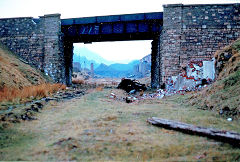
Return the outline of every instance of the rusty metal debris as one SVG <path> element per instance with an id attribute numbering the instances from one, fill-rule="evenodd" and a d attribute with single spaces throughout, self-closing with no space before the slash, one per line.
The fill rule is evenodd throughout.
<path id="1" fill-rule="evenodd" d="M 141 84 L 139 81 L 135 80 L 127 79 L 123 78 L 117 88 L 125 90 L 128 93 L 132 93 L 132 94 L 136 92 L 137 91 L 145 91 L 147 89 L 145 85 L 146 84 Z"/>

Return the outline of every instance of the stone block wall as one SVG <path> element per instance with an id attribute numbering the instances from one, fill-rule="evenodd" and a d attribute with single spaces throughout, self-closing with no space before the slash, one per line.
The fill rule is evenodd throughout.
<path id="1" fill-rule="evenodd" d="M 0 42 L 3 44 L 26 61 L 31 65 L 34 66 L 46 74 L 52 77 L 55 82 L 66 83 L 65 74 L 65 69 L 63 47 L 62 42 L 61 25 L 60 14 L 56 14 L 52 15 L 46 15 L 35 19 L 31 17 L 19 18 L 12 18 L 0 19 Z"/>
<path id="2" fill-rule="evenodd" d="M 182 7 L 178 5 L 171 5 L 171 7 L 167 6 L 165 6 L 163 16 L 163 28 L 160 39 L 161 49 L 160 48 L 161 56 L 161 60 L 160 64 L 161 72 L 161 82 L 165 81 L 167 77 L 177 74 L 179 72 L 179 68 L 180 64 L 179 59 L 181 47 L 181 38 L 182 28 L 181 30 L 182 22 Z"/>
<path id="3" fill-rule="evenodd" d="M 33 18 L 27 17 L 25 18 L 16 18 L 4 19 L 0 19 L 0 42 L 6 46 L 15 53 L 19 55 L 22 58 L 36 67 L 40 69 L 43 69 L 43 62 L 44 54 L 43 56 L 44 50 L 43 52 L 44 40 L 44 34 L 42 29 L 41 28 L 42 21 L 40 20 L 39 22 L 35 22 Z"/>
<path id="4" fill-rule="evenodd" d="M 44 70 L 45 74 L 49 75 L 53 80 L 62 83 L 66 83 L 65 72 L 65 62 L 63 48 L 63 36 L 61 32 L 61 23 L 60 14 L 54 14 L 50 15 L 46 15 L 42 17 L 39 19 L 43 19 L 44 35 L 44 66 Z"/>
<path id="5" fill-rule="evenodd" d="M 218 4 L 196 5 L 184 5 L 180 4 L 176 5 L 164 5 L 163 32 L 160 41 L 162 42 L 161 51 L 161 69 L 162 81 L 165 82 L 168 77 L 177 75 L 181 71 L 181 67 L 186 66 L 189 61 L 198 60 L 210 60 L 215 52 L 220 49 L 229 44 L 233 41 L 240 37 L 240 4 Z"/>

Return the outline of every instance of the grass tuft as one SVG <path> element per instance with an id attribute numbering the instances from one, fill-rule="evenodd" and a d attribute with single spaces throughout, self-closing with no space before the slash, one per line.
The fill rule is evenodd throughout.
<path id="1" fill-rule="evenodd" d="M 104 86 L 103 88 L 103 86 L 98 86 L 97 88 L 96 86 L 96 91 L 103 91 Z"/>
<path id="2" fill-rule="evenodd" d="M 73 85 L 74 84 L 78 84 L 81 85 L 85 83 L 84 80 L 76 79 L 74 80 L 72 80 Z"/>
<path id="3" fill-rule="evenodd" d="M 44 84 L 33 86 L 23 87 L 22 89 L 12 88 L 5 87 L 5 86 L 1 89 L 0 90 L 0 102 L 8 101 L 13 102 L 18 101 L 23 102 L 28 99 L 30 99 L 46 97 L 60 90 L 62 90 L 66 89 L 66 86 L 58 83 L 56 84 L 51 84 L 47 83 L 49 84 Z"/>

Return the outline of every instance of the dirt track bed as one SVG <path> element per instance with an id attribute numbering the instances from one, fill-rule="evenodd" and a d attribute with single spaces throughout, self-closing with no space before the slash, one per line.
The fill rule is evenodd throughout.
<path id="1" fill-rule="evenodd" d="M 25 121 L 15 124 L 11 124 L 10 128 L 0 130 L 0 160 L 39 160 L 43 161 L 48 160 L 91 160 L 136 161 L 143 160 L 166 161 L 195 161 L 200 160 L 235 161 L 240 160 L 240 149 L 229 145 L 202 137 L 183 134 L 178 132 L 152 126 L 145 121 L 149 117 L 155 116 L 197 125 L 235 131 L 240 133 L 239 121 L 228 122 L 228 121 L 211 112 L 197 109 L 179 104 L 182 97 L 173 97 L 166 99 L 154 99 L 128 104 L 122 101 L 107 97 L 112 93 L 124 97 L 125 92 L 115 89 L 99 89 L 89 91 L 87 95 L 85 95 L 80 98 L 57 103 L 56 102 L 49 105 L 43 111 L 37 115 L 38 120 L 29 121 Z"/>

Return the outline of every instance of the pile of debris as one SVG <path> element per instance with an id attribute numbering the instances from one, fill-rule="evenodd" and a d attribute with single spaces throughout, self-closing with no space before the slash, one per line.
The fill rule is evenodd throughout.
<path id="1" fill-rule="evenodd" d="M 143 92 L 147 90 L 147 86 L 146 88 L 145 84 L 141 84 L 138 80 L 124 79 L 126 78 L 122 79 L 117 88 L 120 89 L 121 89 L 128 93 L 126 94 L 121 96 L 114 94 L 116 93 L 111 92 L 108 98 L 116 100 L 121 101 L 128 103 L 135 103 L 142 100 L 149 99 L 160 99 L 167 95 L 168 95 L 166 90 L 159 89 L 154 92 L 149 93 L 145 93 Z"/>
<path id="2" fill-rule="evenodd" d="M 141 84 L 139 81 L 135 80 L 127 79 L 123 78 L 117 88 L 125 90 L 128 94 L 128 97 L 126 97 L 126 102 L 129 103 L 144 99 L 160 99 L 164 97 L 165 96 L 170 96 L 175 94 L 179 94 L 183 95 L 187 92 L 192 91 L 199 91 L 204 88 L 213 83 L 213 81 L 215 78 L 215 60 L 214 58 L 211 60 L 206 61 L 202 60 L 193 60 L 189 62 L 186 66 L 182 68 L 182 72 L 179 75 L 170 77 L 166 80 L 165 84 L 164 89 L 159 89 L 156 91 L 152 93 L 147 94 L 143 93 L 147 88 L 146 88 L 145 84 Z M 135 92 L 142 92 L 138 95 L 133 95 L 137 93 Z M 111 98 L 116 98 L 116 96 L 112 96 Z"/>
<path id="3" fill-rule="evenodd" d="M 141 84 L 139 81 L 135 80 L 127 79 L 123 78 L 117 88 L 119 89 L 123 89 L 124 90 L 128 93 L 133 94 L 137 92 L 138 90 L 138 92 L 147 90 L 146 86 L 144 85 L 146 84 Z"/>
<path id="4" fill-rule="evenodd" d="M 167 79 L 166 83 L 165 84 L 164 89 L 159 89 L 154 92 L 150 93 L 143 93 L 147 88 L 145 85 L 136 80 L 127 79 L 123 78 L 117 88 L 125 90 L 128 94 L 128 95 L 125 99 L 126 102 L 129 103 L 145 99 L 160 99 L 164 97 L 165 96 L 170 96 L 176 94 L 178 94 L 185 95 L 183 94 L 189 91 L 198 91 L 212 83 L 215 78 L 215 69 L 214 65 L 215 59 L 211 59 L 213 60 L 207 61 L 200 60 L 190 61 L 186 66 L 182 68 L 182 73 L 177 76 L 173 76 Z M 115 99 L 117 98 L 115 94 L 113 94 L 109 97 Z M 136 92 L 140 92 L 140 93 L 136 95 Z"/>

